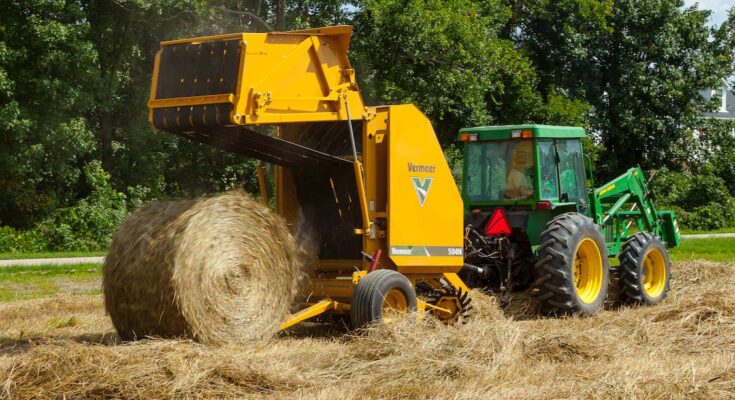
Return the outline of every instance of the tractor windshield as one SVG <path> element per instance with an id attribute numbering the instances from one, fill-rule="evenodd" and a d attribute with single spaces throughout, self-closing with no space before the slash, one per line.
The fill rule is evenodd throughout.
<path id="1" fill-rule="evenodd" d="M 532 198 L 534 194 L 535 169 L 532 140 L 506 140 L 504 141 L 472 142 L 468 144 L 467 165 L 465 180 L 466 195 L 473 201 L 489 201 L 520 200 Z"/>

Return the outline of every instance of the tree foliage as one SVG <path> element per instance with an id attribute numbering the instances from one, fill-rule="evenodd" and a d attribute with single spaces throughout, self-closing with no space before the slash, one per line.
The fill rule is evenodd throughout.
<path id="1" fill-rule="evenodd" d="M 729 226 L 732 222 L 734 216 L 733 201 L 724 181 L 712 171 L 712 164 L 703 164 L 703 170 L 698 175 L 690 172 L 679 172 L 669 171 L 665 169 L 658 171 L 652 183 L 653 191 L 658 195 L 655 199 L 658 209 L 670 208 L 675 211 L 679 223 L 688 228 L 692 229 L 713 230 Z"/>
<path id="2" fill-rule="evenodd" d="M 724 184 L 731 194 L 735 192 L 735 143 L 722 122 L 702 120 L 701 113 L 714 105 L 699 96 L 700 90 L 713 87 L 732 72 L 735 37 L 735 13 L 719 28 L 705 25 L 709 12 L 684 7 L 682 0 L 266 0 L 13 0 L 0 3 L 0 225 L 8 225 L 0 235 L 19 248 L 84 246 L 92 236 L 108 237 L 106 220 L 113 221 L 145 199 L 195 195 L 237 187 L 256 191 L 255 161 L 156 131 L 148 124 L 146 107 L 154 55 L 163 39 L 241 31 L 262 32 L 279 28 L 296 29 L 345 23 L 356 26 L 350 55 L 368 103 L 414 103 L 431 119 L 455 171 L 460 171 L 461 156 L 450 146 L 461 126 L 531 122 L 584 126 L 592 135 L 584 147 L 593 154 L 604 178 L 638 163 L 647 168 L 666 167 L 687 176 L 712 176 L 720 181 L 692 178 L 689 187 Z M 693 208 L 702 206 L 684 196 L 671 201 L 672 206 Z M 84 233 L 85 240 L 64 234 L 63 226 Z"/>
<path id="3" fill-rule="evenodd" d="M 354 21 L 356 31 L 353 46 L 361 87 L 369 100 L 388 103 L 414 103 L 432 120 L 443 142 L 450 143 L 460 127 L 494 123 L 529 122 L 540 117 L 541 99 L 535 89 L 536 76 L 527 58 L 517 51 L 510 40 L 500 38 L 498 34 L 510 18 L 511 10 L 499 1 L 474 2 L 469 0 L 370 0 L 360 3 L 361 9 L 356 15 Z"/>
<path id="4" fill-rule="evenodd" d="M 703 174 L 710 172 L 722 179 L 730 192 L 735 194 L 735 121 L 727 120 L 708 119 L 701 122 L 697 129 L 692 132 L 696 136 L 696 140 L 692 140 L 692 158 L 691 167 L 694 173 Z"/>
<path id="5" fill-rule="evenodd" d="M 521 2 L 518 19 L 521 28 L 517 35 L 535 65 L 540 77 L 542 91 L 548 92 L 550 88 L 562 88 L 574 98 L 586 101 L 591 106 L 589 122 L 605 149 L 600 166 L 604 175 L 609 177 L 637 164 L 647 168 L 666 166 L 675 169 L 688 160 L 689 147 L 685 128 L 700 125 L 702 114 L 713 106 L 698 94 L 703 89 L 719 86 L 720 80 L 732 73 L 735 32 L 732 18 L 720 27 L 709 28 L 705 23 L 711 11 L 684 8 L 683 0 L 624 0 L 608 1 L 588 0 L 534 1 Z"/>
<path id="6" fill-rule="evenodd" d="M 37 0 L 18 2 L 3 2 L 0 6 L 0 121 L 0 171 L 0 223 L 23 227 L 27 226 L 50 210 L 74 200 L 76 185 L 83 162 L 95 149 L 94 133 L 89 128 L 86 117 L 95 104 L 88 85 L 93 78 L 97 55 L 87 39 L 90 32 L 89 24 L 84 22 L 79 4 L 57 0 Z"/>
<path id="7" fill-rule="evenodd" d="M 549 93 L 562 88 L 571 98 L 584 100 L 601 96 L 599 84 L 602 77 L 603 61 L 600 57 L 600 52 L 603 48 L 605 38 L 613 32 L 609 24 L 612 13 L 613 0 L 524 0 L 520 1 L 508 1 L 514 8 L 514 23 L 506 33 L 522 46 L 527 55 L 532 61 L 539 77 L 539 89 L 545 93 Z"/>
<path id="8" fill-rule="evenodd" d="M 639 163 L 646 167 L 672 166 L 683 159 L 676 145 L 684 132 L 682 127 L 695 125 L 709 106 L 698 93 L 701 89 L 715 86 L 731 72 L 733 43 L 730 39 L 729 49 L 722 48 L 710 41 L 711 30 L 704 25 L 709 12 L 690 9 L 679 11 L 684 1 L 674 0 L 642 1 L 629 0 L 615 2 L 611 24 L 613 32 L 606 42 L 608 50 L 604 55 L 606 62 L 604 86 L 605 93 L 598 102 L 593 103 L 598 111 L 592 124 L 603 132 L 603 140 L 609 159 L 606 166 L 609 171 L 619 171 L 627 166 Z M 638 151 L 625 151 L 634 143 Z"/>

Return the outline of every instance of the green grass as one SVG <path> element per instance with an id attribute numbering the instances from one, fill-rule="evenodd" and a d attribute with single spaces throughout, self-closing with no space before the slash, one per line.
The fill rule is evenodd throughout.
<path id="1" fill-rule="evenodd" d="M 680 246 L 670 250 L 670 259 L 677 261 L 696 259 L 704 259 L 719 262 L 731 262 L 735 261 L 735 238 L 704 238 L 700 239 L 683 239 Z"/>
<path id="2" fill-rule="evenodd" d="M 685 229 L 680 232 L 683 234 L 706 234 L 727 233 L 735 233 L 735 227 L 725 227 L 727 228 L 722 228 L 715 230 L 709 230 L 701 231 L 691 230 Z"/>
<path id="3" fill-rule="evenodd" d="M 38 298 L 49 297 L 59 293 L 69 284 L 81 284 L 97 280 L 101 275 L 101 265 L 97 264 L 77 264 L 79 265 L 21 266 L 0 267 L 0 302 L 23 300 Z M 99 294 L 100 290 L 96 288 L 81 291 L 85 294 Z"/>
<path id="4" fill-rule="evenodd" d="M 56 265 L 0 267 L 0 302 L 14 301 L 48 297 L 64 292 L 72 291 L 79 294 L 96 295 L 101 293 L 101 288 L 86 284 L 97 281 L 101 275 L 101 264 L 79 264 L 77 265 Z M 704 239 L 684 239 L 679 247 L 670 250 L 670 258 L 675 261 L 683 261 L 695 259 L 704 259 L 719 262 L 735 262 L 735 238 L 708 238 Z M 100 255 L 103 253 L 71 253 L 77 255 Z M 42 253 L 52 256 L 69 253 Z M 32 255 L 25 254 L 28 259 Z"/>
<path id="5" fill-rule="evenodd" d="M 0 253 L 0 260 L 17 259 L 46 258 L 55 258 L 78 257 L 84 257 L 103 256 L 107 253 L 103 252 L 49 252 L 27 253 L 9 252 L 11 253 Z"/>

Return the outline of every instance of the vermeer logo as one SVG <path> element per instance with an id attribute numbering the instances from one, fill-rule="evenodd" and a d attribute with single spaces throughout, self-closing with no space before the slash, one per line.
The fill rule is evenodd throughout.
<path id="1" fill-rule="evenodd" d="M 430 188 L 432 182 L 432 178 L 428 177 L 422 179 L 418 177 L 411 177 L 413 186 L 416 192 L 418 199 L 420 203 L 421 207 L 423 207 Z"/>
<path id="2" fill-rule="evenodd" d="M 429 173 L 434 173 L 436 169 L 436 167 L 432 165 L 424 165 L 414 164 L 410 162 L 408 164 L 408 171 L 414 173 L 420 172 Z"/>

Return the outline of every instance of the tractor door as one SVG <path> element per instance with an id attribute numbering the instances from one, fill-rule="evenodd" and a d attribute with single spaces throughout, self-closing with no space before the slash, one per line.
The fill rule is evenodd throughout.
<path id="1" fill-rule="evenodd" d="M 541 200 L 547 200 L 557 204 L 572 203 L 576 204 L 578 212 L 586 214 L 588 209 L 588 202 L 581 140 L 575 139 L 538 139 L 540 184 L 541 182 L 540 194 Z"/>

